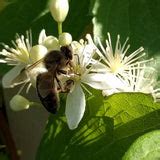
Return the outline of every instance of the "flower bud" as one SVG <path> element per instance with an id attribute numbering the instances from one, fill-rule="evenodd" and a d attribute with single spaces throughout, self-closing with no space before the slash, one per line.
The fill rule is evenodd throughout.
<path id="1" fill-rule="evenodd" d="M 42 44 L 49 50 L 59 50 L 60 48 L 59 42 L 57 38 L 52 36 L 50 36 L 46 37 L 46 38 L 43 42 Z"/>
<path id="2" fill-rule="evenodd" d="M 61 34 L 60 34 L 59 38 L 59 42 L 61 46 L 63 46 L 70 45 L 72 41 L 72 37 L 71 34 L 65 32 Z"/>
<path id="3" fill-rule="evenodd" d="M 41 45 L 35 45 L 37 46 L 33 46 L 30 51 L 30 59 L 32 63 L 34 63 L 41 59 L 45 56 L 48 51 L 47 48 Z"/>
<path id="4" fill-rule="evenodd" d="M 24 110 L 29 108 L 30 102 L 24 97 L 20 95 L 16 95 L 13 97 L 12 98 L 10 101 L 10 106 L 13 111 L 19 111 Z"/>
<path id="5" fill-rule="evenodd" d="M 50 7 L 50 11 L 52 15 L 55 20 L 55 21 L 59 22 L 63 22 L 65 19 L 68 13 L 69 7 L 68 0 L 51 0 Z"/>

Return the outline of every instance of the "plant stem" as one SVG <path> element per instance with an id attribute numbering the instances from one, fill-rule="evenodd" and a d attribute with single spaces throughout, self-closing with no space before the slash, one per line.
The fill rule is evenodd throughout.
<path id="1" fill-rule="evenodd" d="M 35 102 L 30 102 L 30 107 L 41 107 L 43 106 L 39 103 Z"/>
<path id="2" fill-rule="evenodd" d="M 60 35 L 62 32 L 62 22 L 58 22 L 58 34 Z"/>

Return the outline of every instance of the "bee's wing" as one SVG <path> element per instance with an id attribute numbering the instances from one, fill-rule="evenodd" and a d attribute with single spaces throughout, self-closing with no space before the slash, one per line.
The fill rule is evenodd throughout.
<path id="1" fill-rule="evenodd" d="M 37 77 L 37 83 L 36 85 L 38 93 L 40 96 L 40 97 L 44 98 L 49 94 L 52 89 L 53 87 L 54 89 L 54 79 L 53 75 L 47 72 L 45 73 L 39 74 Z"/>
<path id="2" fill-rule="evenodd" d="M 24 69 L 22 69 L 22 70 L 11 82 L 13 86 L 19 85 L 20 84 L 29 82 L 29 79 Z"/>
<path id="3" fill-rule="evenodd" d="M 59 101 L 57 93 L 57 90 L 55 86 L 54 79 L 54 75 L 52 73 L 48 72 L 40 74 L 37 77 L 37 82 L 36 86 L 37 90 L 37 93 L 43 105 L 48 111 L 52 113 L 56 113 L 57 109 L 59 105 Z"/>
<path id="4" fill-rule="evenodd" d="M 25 68 L 25 67 L 20 70 L 19 73 L 18 75 L 17 73 L 17 75 L 11 82 L 12 85 L 15 86 L 20 84 L 29 82 L 30 78 L 28 77 L 28 73 L 27 72 L 31 71 L 33 69 L 43 61 L 43 58 L 41 59 L 29 66 Z"/>
<path id="5" fill-rule="evenodd" d="M 36 67 L 41 63 L 43 62 L 44 58 L 43 58 L 39 60 L 29 66 L 24 69 L 29 72 L 31 70 Z"/>
<path id="6" fill-rule="evenodd" d="M 23 83 L 26 79 L 27 78 L 23 79 L 24 76 L 23 75 L 20 79 L 19 75 L 24 68 L 26 66 L 22 65 L 19 65 L 12 68 L 12 69 L 3 76 L 2 83 L 4 88 L 11 88 L 17 85 L 22 83 L 23 80 Z"/>

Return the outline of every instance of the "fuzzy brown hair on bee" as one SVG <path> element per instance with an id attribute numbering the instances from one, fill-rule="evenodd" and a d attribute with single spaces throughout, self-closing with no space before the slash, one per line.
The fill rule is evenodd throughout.
<path id="1" fill-rule="evenodd" d="M 47 110 L 48 111 L 54 114 L 55 113 L 56 113 L 59 106 L 58 90 L 64 92 L 62 89 L 60 80 L 58 79 L 58 75 L 62 74 L 66 74 L 67 72 L 68 71 L 64 70 L 66 67 L 70 67 L 71 65 L 72 56 L 72 52 L 69 46 L 64 46 L 60 48 L 60 51 L 56 50 L 53 50 L 48 53 L 44 58 L 43 62 L 45 66 L 48 71 L 44 73 L 39 74 L 37 77 L 37 82 L 36 84 L 37 92 L 41 102 L 43 105 Z M 68 88 L 66 91 L 68 92 Z M 57 86 L 58 84 L 58 88 Z"/>

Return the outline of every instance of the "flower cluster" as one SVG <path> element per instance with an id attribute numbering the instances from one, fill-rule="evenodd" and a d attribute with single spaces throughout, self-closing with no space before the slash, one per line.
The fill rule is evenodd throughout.
<path id="1" fill-rule="evenodd" d="M 4 49 L 0 53 L 4 58 L 0 60 L 1 63 L 5 63 L 16 66 L 6 74 L 3 79 L 3 86 L 6 88 L 15 86 L 21 84 L 22 87 L 16 96 L 13 97 L 10 103 L 12 109 L 17 110 L 28 109 L 31 103 L 26 99 L 19 95 L 24 85 L 28 84 L 27 93 L 29 90 L 30 86 L 36 87 L 36 78 L 39 74 L 48 72 L 43 63 L 43 59 L 49 51 L 60 51 L 62 46 L 70 46 L 73 57 L 71 61 L 72 65 L 68 66 L 66 74 L 57 74 L 57 77 L 61 76 L 60 80 L 65 84 L 69 79 L 72 83 L 67 94 L 65 112 L 69 128 L 76 129 L 83 116 L 85 111 L 86 103 L 85 93 L 93 94 L 88 89 L 89 86 L 95 89 L 102 90 L 102 95 L 107 96 L 115 93 L 124 92 L 140 92 L 150 94 L 152 94 L 155 100 L 159 100 L 160 96 L 160 89 L 158 88 L 157 73 L 155 69 L 149 64 L 154 63 L 154 59 L 146 60 L 143 47 L 141 47 L 132 53 L 129 53 L 128 37 L 122 46 L 120 42 L 120 36 L 118 35 L 115 47 L 112 46 L 111 37 L 109 33 L 106 42 L 106 47 L 103 46 L 99 38 L 97 38 L 98 45 L 95 44 L 90 34 L 87 34 L 85 40 L 81 39 L 80 41 L 72 41 L 72 36 L 68 33 L 61 33 L 62 29 L 62 23 L 66 17 L 68 12 L 68 1 L 66 0 L 55 0 L 51 5 L 50 9 L 54 19 L 58 22 L 59 32 L 59 38 L 52 36 L 46 36 L 45 30 L 42 30 L 39 36 L 38 44 L 33 46 L 31 32 L 27 32 L 27 37 L 25 40 L 24 36 L 17 36 L 15 42 L 13 42 L 14 48 L 4 44 Z M 26 103 L 22 108 L 18 103 L 22 101 Z M 66 3 L 63 6 L 61 5 L 62 1 Z M 64 11 L 64 7 L 67 6 L 67 7 Z"/>

